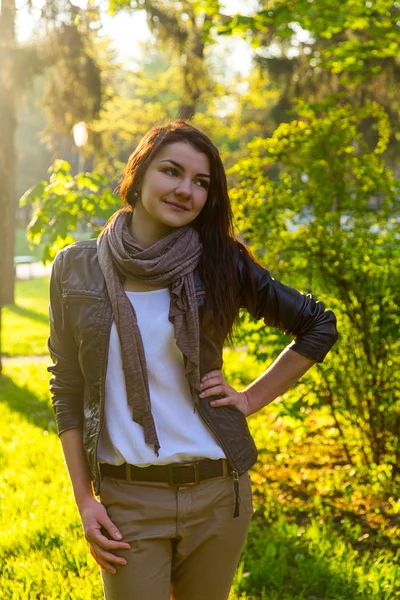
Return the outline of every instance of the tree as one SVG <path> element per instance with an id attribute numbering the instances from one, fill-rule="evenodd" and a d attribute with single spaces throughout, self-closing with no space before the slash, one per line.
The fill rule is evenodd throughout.
<path id="1" fill-rule="evenodd" d="M 220 34 L 229 35 L 235 33 L 250 37 L 256 52 L 256 62 L 262 70 L 267 70 L 270 77 L 279 87 L 281 92 L 271 116 L 275 119 L 276 124 L 296 118 L 294 100 L 299 97 L 309 103 L 326 101 L 330 94 L 340 94 L 334 98 L 336 102 L 349 103 L 356 107 L 362 106 L 367 98 L 383 106 L 393 124 L 392 135 L 386 151 L 386 160 L 390 160 L 393 167 L 397 164 L 397 140 L 396 132 L 400 123 L 400 113 L 397 97 L 400 78 L 400 68 L 398 58 L 400 50 L 399 23 L 400 5 L 389 0 L 369 2 L 362 0 L 348 0 L 344 2 L 333 2 L 329 0 L 276 0 L 268 1 L 260 0 L 258 12 L 249 17 L 238 15 L 224 19 L 224 25 L 219 28 Z M 363 124 L 364 132 L 373 147 L 376 141 L 375 133 L 371 129 L 371 124 L 367 119 Z"/>
<path id="2" fill-rule="evenodd" d="M 53 124 L 61 121 L 66 128 L 81 119 L 82 114 L 93 116 L 97 114 L 101 100 L 101 92 L 98 72 L 95 63 L 85 51 L 85 47 L 76 43 L 88 32 L 83 31 L 84 15 L 88 14 L 88 20 L 93 21 L 92 13 L 81 11 L 67 0 L 61 0 L 57 3 L 49 1 L 44 5 L 42 13 L 47 22 L 52 24 L 52 32 L 58 34 L 57 42 L 53 47 L 54 52 L 45 52 L 50 48 L 42 40 L 34 46 L 22 47 L 18 45 L 15 34 L 16 18 L 16 7 L 15 0 L 1 0 L 0 5 L 0 202 L 0 217 L 3 229 L 0 239 L 0 324 L 1 322 L 1 307 L 14 301 L 14 238 L 17 202 L 15 188 L 15 135 L 17 123 L 17 103 L 35 75 L 57 59 L 58 69 L 52 73 L 54 78 L 62 74 L 57 86 L 51 86 L 46 95 L 46 104 L 49 110 L 49 115 L 54 117 Z M 68 76 L 73 71 L 73 88 Z M 95 102 L 91 104 L 90 99 L 97 96 Z M 1 370 L 1 346 L 0 348 L 0 372 Z M 62 53 L 63 62 L 57 53 Z M 86 88 L 86 95 L 81 91 Z"/>
<path id="3" fill-rule="evenodd" d="M 178 116 L 183 119 L 188 119 L 192 118 L 203 93 L 209 86 L 209 80 L 205 66 L 205 49 L 214 42 L 211 32 L 212 28 L 219 20 L 220 3 L 216 0 L 184 0 L 180 2 L 171 2 L 167 0 L 110 0 L 109 5 L 112 12 L 125 9 L 138 10 L 145 10 L 147 14 L 149 27 L 159 44 L 171 54 L 178 58 L 182 84 L 181 93 L 181 101 Z"/>
<path id="4" fill-rule="evenodd" d="M 0 221 L 2 225 L 2 234 L 0 238 L 0 337 L 1 335 L 1 312 L 4 305 L 13 301 L 13 288 L 14 274 L 13 270 L 15 215 L 16 210 L 15 187 L 15 143 L 16 119 L 15 115 L 16 105 L 16 85 L 13 76 L 18 60 L 15 33 L 15 19 L 16 9 L 14 0 L 2 0 L 0 4 L 0 128 L 1 132 L 0 141 Z M 1 346 L 0 348 L 0 373 L 1 371 Z"/>

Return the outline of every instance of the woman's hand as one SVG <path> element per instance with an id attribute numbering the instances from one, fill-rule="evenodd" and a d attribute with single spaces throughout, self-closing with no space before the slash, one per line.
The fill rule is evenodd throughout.
<path id="1" fill-rule="evenodd" d="M 248 400 L 245 391 L 237 391 L 227 383 L 222 374 L 221 370 L 215 370 L 206 374 L 201 381 L 201 390 L 200 397 L 204 398 L 215 395 L 224 394 L 224 398 L 210 402 L 210 406 L 215 407 L 231 405 L 235 406 L 247 417 L 250 413 L 250 409 Z"/>
<path id="2" fill-rule="evenodd" d="M 109 518 L 105 507 L 92 496 L 79 505 L 79 510 L 86 539 L 90 546 L 90 551 L 92 555 L 101 568 L 108 570 L 110 573 L 115 574 L 116 570 L 112 563 L 120 565 L 127 565 L 127 560 L 114 554 L 110 551 L 116 549 L 130 549 L 130 544 L 120 541 L 122 536 L 116 527 Z M 101 528 L 104 528 L 113 539 L 110 540 L 101 533 Z"/>

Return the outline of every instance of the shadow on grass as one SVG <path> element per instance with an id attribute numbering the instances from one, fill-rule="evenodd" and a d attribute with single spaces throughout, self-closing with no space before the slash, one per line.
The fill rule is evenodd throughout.
<path id="1" fill-rule="evenodd" d="M 280 499 L 277 503 L 272 516 L 276 516 L 286 505 L 286 511 L 298 526 L 304 526 L 309 522 L 311 514 L 318 519 L 321 515 L 328 516 L 338 533 L 345 540 L 352 545 L 353 549 L 362 552 L 372 551 L 377 547 L 389 551 L 400 550 L 400 540 L 391 532 L 400 525 L 400 516 L 384 510 L 381 497 L 375 498 L 373 503 L 371 498 L 359 499 L 355 502 L 341 489 L 332 485 L 321 494 L 316 491 L 315 482 L 306 480 L 299 484 L 296 480 L 289 477 L 280 479 L 276 470 L 274 474 L 268 473 L 265 477 L 265 482 L 261 485 L 253 485 L 253 494 L 261 506 L 272 501 L 269 493 L 273 488 L 275 499 L 278 495 Z M 312 466 L 322 472 L 325 465 L 316 463 Z M 337 462 L 332 462 L 329 466 L 335 466 Z M 314 502 L 318 495 L 318 505 Z M 270 456 L 264 462 L 270 462 Z"/>
<path id="2" fill-rule="evenodd" d="M 48 316 L 26 308 L 16 305 L 7 305 L 7 309 L 17 315 L 31 319 L 48 325 L 49 321 Z"/>
<path id="3" fill-rule="evenodd" d="M 55 419 L 53 410 L 47 403 L 47 399 L 41 399 L 33 393 L 28 388 L 19 386 L 8 376 L 2 375 L 0 378 L 0 403 L 4 403 L 13 411 L 17 412 L 27 421 L 38 427 L 51 431 L 56 431 Z"/>
<path id="4" fill-rule="evenodd" d="M 239 570 L 236 584 L 239 598 L 244 591 L 247 597 L 257 600 L 266 600 L 270 598 L 290 598 L 294 600 L 356 600 L 365 598 L 361 589 L 356 570 L 357 565 L 350 559 L 348 564 L 340 563 L 340 559 L 345 560 L 345 550 L 343 541 L 338 537 L 328 545 L 323 532 L 314 539 L 302 539 L 302 531 L 293 531 L 290 526 L 283 522 L 272 524 L 267 523 L 257 512 L 253 519 L 242 557 L 243 564 Z M 342 546 L 334 557 L 333 545 Z M 386 596 L 375 595 L 374 600 L 386 598 Z"/>

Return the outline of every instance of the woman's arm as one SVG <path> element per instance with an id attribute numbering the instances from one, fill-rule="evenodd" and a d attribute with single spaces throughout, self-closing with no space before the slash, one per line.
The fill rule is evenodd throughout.
<path id="1" fill-rule="evenodd" d="M 285 349 L 265 372 L 244 390 L 238 392 L 226 382 L 220 370 L 213 371 L 205 375 L 202 380 L 202 398 L 224 393 L 225 397 L 209 402 L 212 407 L 235 405 L 246 417 L 256 412 L 284 393 L 299 380 L 302 375 L 317 362 L 294 351 L 289 348 Z"/>
<path id="2" fill-rule="evenodd" d="M 317 362 L 322 362 L 327 354 L 338 338 L 335 314 L 330 310 L 326 310 L 323 303 L 314 299 L 310 293 L 306 295 L 272 278 L 268 270 L 250 256 L 244 246 L 238 245 L 239 252 L 238 265 L 241 283 L 241 306 L 247 309 L 251 316 L 256 319 L 263 319 L 266 324 L 296 338 L 259 378 L 242 391 L 238 392 L 225 381 L 220 370 L 209 372 L 203 378 L 201 384 L 201 398 L 216 395 L 224 395 L 224 398 L 212 400 L 209 405 L 215 407 L 233 404 L 247 416 L 259 410 L 284 393 L 299 380 L 304 373 Z"/>
<path id="3" fill-rule="evenodd" d="M 240 305 L 247 310 L 254 319 L 258 320 L 263 319 L 266 325 L 273 327 L 296 339 L 288 345 L 292 350 L 321 364 L 338 338 L 335 313 L 325 307 L 324 303 L 315 299 L 312 294 L 305 294 L 273 278 L 267 269 L 250 256 L 244 247 L 240 247 L 240 255 L 238 261 L 238 266 L 241 284 L 241 292 Z"/>
<path id="4" fill-rule="evenodd" d="M 82 439 L 82 430 L 76 428 L 63 432 L 60 436 L 66 463 L 73 489 L 75 499 L 80 515 L 86 539 L 89 543 L 92 556 L 101 567 L 114 574 L 116 570 L 113 564 L 126 565 L 126 560 L 113 554 L 110 550 L 130 548 L 129 544 L 121 541 L 122 535 L 109 518 L 105 508 L 93 495 L 89 468 L 87 462 Z M 113 539 L 109 539 L 103 535 L 101 531 L 102 526 Z"/>
<path id="5" fill-rule="evenodd" d="M 246 397 L 248 410 L 247 416 L 256 412 L 283 394 L 297 382 L 316 362 L 309 358 L 294 351 L 289 348 L 285 348 L 284 350 L 260 377 L 259 377 L 243 391 Z"/>
<path id="6" fill-rule="evenodd" d="M 70 477 L 75 499 L 78 509 L 88 498 L 93 497 L 93 493 L 89 468 L 84 449 L 82 438 L 82 430 L 76 428 L 63 432 L 60 436 L 65 460 Z"/>
<path id="7" fill-rule="evenodd" d="M 49 309 L 50 331 L 48 346 L 52 361 L 47 369 L 52 375 L 50 379 L 50 390 L 52 398 L 52 405 L 55 413 L 58 431 L 59 435 L 70 429 L 83 427 L 83 406 L 84 380 L 78 359 L 78 349 L 77 344 L 65 313 L 65 308 L 63 304 L 63 292 L 62 288 L 64 251 L 62 249 L 57 255 L 53 263 L 50 281 L 50 300 Z"/>
<path id="8" fill-rule="evenodd" d="M 62 291 L 63 252 L 61 251 L 54 260 L 50 284 L 50 334 L 48 345 L 53 362 L 47 369 L 52 373 L 50 384 L 53 406 L 56 416 L 58 430 L 68 470 L 86 538 L 90 545 L 90 551 L 98 564 L 112 573 L 116 571 L 112 563 L 126 564 L 125 560 L 108 551 L 112 549 L 129 548 L 129 544 L 120 541 L 122 536 L 107 515 L 106 508 L 93 497 L 90 472 L 86 457 L 82 438 L 84 381 L 78 359 L 78 349 L 71 329 L 63 314 Z M 113 540 L 108 539 L 100 532 L 103 526 Z"/>

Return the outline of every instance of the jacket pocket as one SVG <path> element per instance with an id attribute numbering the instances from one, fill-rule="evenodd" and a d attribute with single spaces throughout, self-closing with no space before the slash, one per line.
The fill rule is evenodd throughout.
<path id="1" fill-rule="evenodd" d="M 99 295 L 88 293 L 71 291 L 64 293 L 62 298 L 63 308 L 63 318 L 68 320 L 72 331 L 78 344 L 86 334 L 94 335 L 98 329 L 100 324 L 101 309 L 105 301 Z"/>

